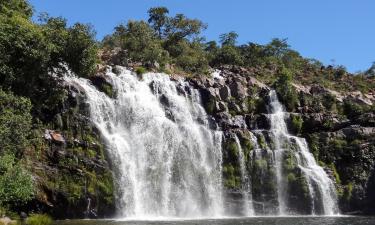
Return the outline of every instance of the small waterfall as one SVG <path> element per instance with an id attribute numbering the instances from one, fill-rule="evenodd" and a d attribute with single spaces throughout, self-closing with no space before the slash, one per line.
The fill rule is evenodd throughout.
<path id="1" fill-rule="evenodd" d="M 86 94 L 89 107 L 91 119 L 99 130 L 106 143 L 106 147 L 112 164 L 114 165 L 117 191 L 117 206 L 120 216 L 145 219 L 156 217 L 215 217 L 223 215 L 222 182 L 222 159 L 221 144 L 222 132 L 210 130 L 206 112 L 200 104 L 199 93 L 183 81 L 173 81 L 165 74 L 152 73 L 144 74 L 142 80 L 127 70 L 123 69 L 122 73 L 118 76 L 108 71 L 106 75 L 111 81 L 117 98 L 111 98 L 99 91 L 87 79 L 72 77 L 65 77 L 66 81 Z"/>
<path id="2" fill-rule="evenodd" d="M 334 184 L 328 176 L 324 169 L 317 164 L 313 156 L 308 149 L 308 146 L 305 139 L 293 136 L 288 133 L 287 127 L 285 121 L 285 113 L 281 104 L 277 99 L 277 95 L 275 91 L 271 91 L 269 95 L 270 99 L 270 112 L 269 117 L 271 125 L 270 133 L 271 132 L 274 145 L 275 162 L 277 181 L 277 188 L 279 208 L 279 215 L 283 215 L 293 213 L 288 210 L 287 204 L 289 192 L 288 194 L 287 189 L 288 182 L 285 178 L 287 174 L 284 174 L 283 164 L 285 160 L 284 157 L 286 153 L 292 153 L 296 159 L 298 167 L 302 172 L 306 180 L 311 201 L 311 214 L 316 214 L 316 205 L 319 204 L 322 206 L 322 212 L 319 214 L 330 215 L 338 214 L 337 199 Z M 291 148 L 294 144 L 296 149 Z"/>
<path id="3" fill-rule="evenodd" d="M 254 212 L 252 202 L 251 185 L 247 168 L 246 169 L 245 157 L 244 153 L 237 135 L 235 135 L 235 141 L 237 145 L 238 149 L 238 153 L 239 157 L 238 158 L 240 167 L 241 179 L 242 185 L 241 190 L 243 198 L 243 215 L 248 216 L 253 216 Z"/>

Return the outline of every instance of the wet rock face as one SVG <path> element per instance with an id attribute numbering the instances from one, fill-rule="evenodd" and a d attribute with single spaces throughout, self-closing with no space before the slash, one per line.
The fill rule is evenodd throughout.
<path id="1" fill-rule="evenodd" d="M 372 211 L 375 205 L 371 199 L 375 199 L 375 181 L 374 177 L 375 161 L 375 133 L 374 129 L 375 123 L 375 113 L 372 107 L 375 102 L 371 94 L 353 93 L 340 93 L 323 87 L 319 85 L 306 86 L 293 84 L 297 97 L 297 106 L 290 117 L 286 121 L 290 133 L 303 137 L 308 141 L 309 147 L 315 158 L 324 168 L 336 184 L 341 212 L 358 212 L 363 213 Z M 270 130 L 270 123 L 267 115 L 268 93 L 271 88 L 254 78 L 253 71 L 227 66 L 221 68 L 220 79 L 214 78 L 196 79 L 192 78 L 188 81 L 196 88 L 200 90 L 204 107 L 213 120 L 224 133 L 237 133 L 242 130 L 258 130 L 263 137 L 261 142 L 271 145 L 269 136 L 261 130 Z M 272 170 L 264 170 L 267 166 L 266 151 L 263 160 L 258 160 L 254 165 L 249 165 L 248 170 L 253 178 L 252 182 L 255 186 L 254 190 L 254 206 L 258 211 L 262 207 L 268 207 L 270 212 L 275 205 L 275 195 L 272 188 L 275 182 L 268 178 L 269 184 L 259 184 L 259 176 L 263 176 L 263 181 L 267 176 L 271 176 Z M 230 135 L 223 140 L 224 167 L 233 167 L 234 171 L 238 171 L 238 163 L 230 154 L 233 150 Z M 297 191 L 298 187 L 290 187 L 296 194 L 290 201 L 297 199 L 305 199 L 295 204 L 295 210 L 302 209 L 300 213 L 304 214 L 311 209 L 301 207 L 312 200 L 304 197 L 303 190 Z M 228 195 L 236 199 L 238 187 L 232 186 L 227 189 Z M 234 173 L 230 179 L 224 175 L 228 182 L 235 185 L 238 174 Z M 263 202 L 262 206 L 256 203 Z"/>
<path id="2" fill-rule="evenodd" d="M 375 177 L 374 173 L 375 157 L 375 119 L 374 112 L 361 113 L 357 106 L 369 107 L 369 97 L 361 94 L 351 95 L 340 94 L 319 86 L 297 86 L 299 106 L 293 113 L 302 120 L 287 119 L 288 128 L 293 134 L 307 138 L 310 150 L 336 183 L 342 212 L 374 212 L 375 204 Z M 43 189 L 43 196 L 38 201 L 38 206 L 60 218 L 85 217 L 89 198 L 94 213 L 101 217 L 111 215 L 114 211 L 113 183 L 111 175 L 111 168 L 105 156 L 104 147 L 97 132 L 88 119 L 88 108 L 81 90 L 71 86 L 67 87 L 68 97 L 55 123 L 55 127 L 49 128 L 46 142 L 50 144 L 46 152 L 47 161 L 35 164 L 45 170 L 46 174 L 35 174 Z M 219 77 L 202 77 L 186 79 L 190 84 L 200 92 L 202 104 L 209 115 L 209 128 L 222 130 L 224 134 L 223 147 L 223 175 L 226 188 L 225 193 L 232 201 L 228 202 L 228 208 L 237 209 L 236 201 L 242 197 L 239 191 L 239 164 L 233 134 L 237 135 L 248 158 L 255 157 L 254 146 L 249 145 L 250 140 L 245 131 L 256 129 L 260 147 L 256 160 L 247 160 L 247 169 L 251 175 L 253 187 L 254 209 L 258 212 L 277 213 L 277 198 L 275 172 L 271 165 L 272 152 L 268 152 L 266 146 L 274 144 L 266 131 L 270 129 L 270 123 L 267 113 L 269 87 L 252 76 L 253 71 L 239 68 L 223 67 Z M 296 191 L 288 201 L 302 200 L 296 203 L 294 211 L 301 210 L 300 214 L 305 214 L 311 210 L 303 206 L 311 200 L 306 197 L 301 184 L 291 182 L 289 189 Z M 91 78 L 92 83 L 108 95 L 115 96 L 110 81 L 103 74 Z M 182 95 L 190 95 L 190 90 L 178 85 L 177 90 Z M 161 95 L 161 102 L 164 106 L 169 104 L 168 100 Z M 121 68 L 113 67 L 113 73 L 120 73 Z M 67 183 L 73 187 L 54 188 Z M 46 180 L 56 186 L 51 186 L 41 183 Z M 324 102 L 328 95 L 332 101 Z M 71 190 L 79 190 L 76 196 Z M 356 106 L 352 109 L 348 101 Z M 95 179 L 87 174 L 95 174 Z M 168 116 L 173 121 L 173 115 Z M 150 89 L 156 88 L 151 84 Z M 63 177 L 56 180 L 51 178 Z"/>
<path id="3" fill-rule="evenodd" d="M 67 97 L 56 117 L 55 122 L 41 133 L 43 138 L 44 143 L 40 146 L 39 156 L 29 156 L 32 164 L 31 172 L 38 188 L 36 199 L 23 209 L 27 212 L 44 212 L 49 214 L 58 219 L 93 217 L 94 214 L 99 217 L 110 216 L 115 212 L 113 189 L 114 184 L 110 165 L 107 160 L 103 144 L 100 139 L 100 135 L 91 122 L 88 117 L 88 110 L 82 90 L 74 86 L 66 86 Z M 88 203 L 88 199 L 90 199 L 90 215 L 86 214 Z"/>

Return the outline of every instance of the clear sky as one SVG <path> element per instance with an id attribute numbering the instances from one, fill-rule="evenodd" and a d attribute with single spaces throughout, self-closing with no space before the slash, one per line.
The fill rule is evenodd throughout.
<path id="1" fill-rule="evenodd" d="M 68 19 L 69 23 L 79 22 L 90 23 L 94 26 L 97 32 L 97 39 L 101 40 L 103 36 L 111 33 L 116 25 L 129 19 L 147 19 L 147 11 L 150 7 L 159 6 L 165 6 L 170 9 L 170 14 L 182 13 L 189 17 L 199 19 L 208 24 L 208 29 L 203 33 L 208 40 L 217 40 L 219 35 L 231 31 L 236 31 L 239 35 L 239 43 L 253 42 L 264 44 L 276 37 L 281 38 L 287 38 L 290 45 L 304 56 L 317 59 L 327 64 L 345 65 L 349 71 L 354 72 L 367 69 L 375 59 L 375 0 L 30 0 L 37 14 L 41 12 L 46 12 L 53 16 L 62 16 Z"/>

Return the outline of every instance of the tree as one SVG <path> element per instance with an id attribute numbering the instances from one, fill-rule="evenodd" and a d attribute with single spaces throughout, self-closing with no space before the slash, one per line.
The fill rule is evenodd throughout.
<path id="1" fill-rule="evenodd" d="M 243 64 L 243 60 L 238 49 L 234 46 L 226 45 L 224 46 L 218 50 L 211 62 L 210 64 L 215 65 L 241 65 Z"/>
<path id="2" fill-rule="evenodd" d="M 166 28 L 167 39 L 168 39 L 173 43 L 175 43 L 185 38 L 196 38 L 202 31 L 203 30 L 207 28 L 207 24 L 206 26 L 202 21 L 195 19 L 190 19 L 185 17 L 185 15 L 181 14 L 176 14 L 176 16 L 172 18 L 170 18 Z"/>
<path id="3" fill-rule="evenodd" d="M 288 39 L 284 39 L 274 38 L 270 43 L 266 45 L 265 50 L 266 54 L 269 56 L 274 56 L 278 58 L 280 58 L 288 51 L 290 46 L 288 45 L 287 40 Z"/>
<path id="4" fill-rule="evenodd" d="M 149 16 L 148 23 L 150 23 L 152 27 L 157 33 L 160 39 L 161 37 L 162 39 L 163 31 L 163 27 L 165 30 L 165 27 L 169 19 L 166 15 L 170 12 L 169 11 L 166 7 L 156 7 L 154 8 L 150 8 L 148 11 Z"/>
<path id="5" fill-rule="evenodd" d="M 290 70 L 284 67 L 283 67 L 278 71 L 279 76 L 275 83 L 274 82 L 274 87 L 277 93 L 278 93 L 278 97 L 280 98 L 281 102 L 283 102 L 286 107 L 288 111 L 294 111 L 299 103 L 297 93 L 292 85 L 292 75 Z"/>
<path id="6" fill-rule="evenodd" d="M 16 162 L 14 155 L 10 154 L 6 154 L 1 156 L 0 157 L 0 206 L 7 207 L 14 206 L 19 204 L 23 204 L 32 199 L 34 195 L 34 187 L 33 183 L 32 178 L 21 166 L 19 162 Z"/>
<path id="7" fill-rule="evenodd" d="M 17 13 L 21 15 L 27 17 L 25 18 L 29 18 L 32 16 L 33 12 L 32 8 L 29 3 L 25 0 L 4 0 L 0 1 L 0 14 L 7 15 L 11 15 L 15 13 Z"/>
<path id="8" fill-rule="evenodd" d="M 91 75 L 95 72 L 97 61 L 98 63 L 97 51 L 98 53 L 98 47 L 95 40 L 95 32 L 91 25 L 86 24 L 76 23 L 74 26 L 67 29 L 68 33 L 67 41 L 64 50 L 63 60 L 67 63 L 70 69 L 78 75 L 84 77 Z"/>
<path id="9" fill-rule="evenodd" d="M 191 43 L 185 40 L 184 41 L 180 41 L 178 46 L 180 51 L 181 51 L 180 54 L 176 57 L 175 61 L 176 65 L 183 69 L 185 71 L 195 73 L 204 73 L 207 71 L 208 67 L 208 63 L 207 59 L 206 54 L 203 49 L 203 45 L 202 43 L 198 41 L 194 41 Z"/>
<path id="10" fill-rule="evenodd" d="M 264 48 L 264 47 L 265 46 L 254 43 L 250 43 L 243 45 L 239 46 L 239 50 L 242 57 L 243 57 L 244 63 L 245 65 L 249 66 L 253 66 L 262 65 L 266 62 L 266 58 Z"/>
<path id="11" fill-rule="evenodd" d="M 220 42 L 222 45 L 223 46 L 235 46 L 237 41 L 238 35 L 236 32 L 232 31 L 231 32 L 223 34 L 221 34 L 219 38 L 220 38 Z"/>
<path id="12" fill-rule="evenodd" d="M 0 151 L 0 155 L 6 153 L 11 153 L 17 155 L 21 155 L 24 149 L 29 145 L 29 141 L 31 133 L 32 119 L 30 112 L 32 106 L 30 100 L 22 97 L 17 97 L 11 94 L 5 92 L 0 89 Z"/>
<path id="13" fill-rule="evenodd" d="M 114 43 L 123 49 L 127 51 L 127 59 L 138 62 L 147 63 L 154 63 L 152 62 L 164 63 L 168 58 L 168 53 L 162 48 L 161 44 L 161 40 L 157 38 L 154 31 L 146 22 L 142 21 L 130 21 L 125 25 L 121 24 L 115 28 L 115 33 L 111 39 L 106 39 Z M 123 63 L 127 65 L 126 59 L 123 59 Z"/>

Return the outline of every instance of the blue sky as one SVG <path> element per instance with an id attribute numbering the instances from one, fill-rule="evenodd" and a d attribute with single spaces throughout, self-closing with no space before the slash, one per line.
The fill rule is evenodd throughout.
<path id="1" fill-rule="evenodd" d="M 29 0 L 35 9 L 36 13 L 46 12 L 53 16 L 63 16 L 71 23 L 78 22 L 91 23 L 97 31 L 97 39 L 101 40 L 104 35 L 111 33 L 116 25 L 129 19 L 147 19 L 147 11 L 150 7 L 159 6 L 165 6 L 169 8 L 171 15 L 182 13 L 191 18 L 197 18 L 208 24 L 208 29 L 203 33 L 208 40 L 217 40 L 219 35 L 231 31 L 236 31 L 239 35 L 239 43 L 254 42 L 263 44 L 269 42 L 273 37 L 287 38 L 290 45 L 304 56 L 317 59 L 327 64 L 345 65 L 352 72 L 368 69 L 375 59 L 375 0 Z"/>

